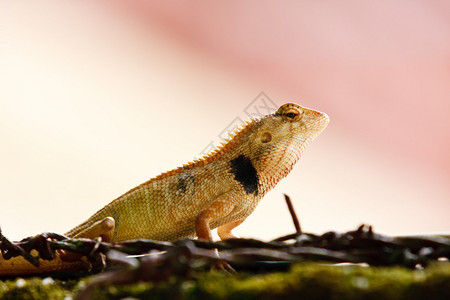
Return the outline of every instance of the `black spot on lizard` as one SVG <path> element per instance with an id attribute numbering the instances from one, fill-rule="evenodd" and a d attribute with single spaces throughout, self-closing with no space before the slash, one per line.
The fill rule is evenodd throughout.
<path id="1" fill-rule="evenodd" d="M 258 176 L 257 172 L 250 159 L 250 158 L 242 154 L 230 161 L 231 167 L 230 171 L 234 176 L 235 180 L 242 184 L 243 187 L 247 194 L 253 194 L 257 195 L 258 191 Z"/>

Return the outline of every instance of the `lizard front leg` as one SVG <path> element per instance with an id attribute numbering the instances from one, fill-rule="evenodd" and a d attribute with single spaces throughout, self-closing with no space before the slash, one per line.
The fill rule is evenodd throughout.
<path id="1" fill-rule="evenodd" d="M 216 200 L 206 209 L 202 211 L 196 219 L 195 228 L 198 239 L 204 239 L 209 241 L 213 240 L 210 224 L 211 220 L 216 219 L 227 216 L 233 209 L 234 205 L 231 200 L 231 197 L 227 196 L 225 193 Z"/>
<path id="2" fill-rule="evenodd" d="M 209 241 L 213 240 L 210 224 L 212 220 L 227 216 L 234 208 L 231 195 L 225 193 L 216 200 L 206 209 L 202 211 L 196 219 L 195 227 L 197 236 L 200 239 L 204 239 Z M 230 272 L 236 272 L 227 262 L 223 261 L 219 261 L 214 264 L 213 268 Z M 218 258 L 220 258 L 217 249 L 214 249 L 214 255 Z M 231 233 L 231 229 L 225 232 Z"/>

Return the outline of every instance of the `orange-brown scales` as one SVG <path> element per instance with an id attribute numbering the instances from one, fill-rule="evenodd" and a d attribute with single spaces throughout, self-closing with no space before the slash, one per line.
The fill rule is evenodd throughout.
<path id="1" fill-rule="evenodd" d="M 275 113 L 247 123 L 245 127 L 234 133 L 233 137 L 219 148 L 201 159 L 160 175 L 140 185 L 114 200 L 96 213 L 86 221 L 68 232 L 66 236 L 92 238 L 101 237 L 105 241 L 118 241 L 141 238 L 160 240 L 172 240 L 185 237 L 195 236 L 212 241 L 211 229 L 218 228 L 218 235 L 222 239 L 235 237 L 231 230 L 247 219 L 264 195 L 289 173 L 308 144 L 325 129 L 329 121 L 327 114 L 302 107 L 296 104 L 289 103 L 281 106 Z M 0 258 L 0 276 L 3 263 Z"/>

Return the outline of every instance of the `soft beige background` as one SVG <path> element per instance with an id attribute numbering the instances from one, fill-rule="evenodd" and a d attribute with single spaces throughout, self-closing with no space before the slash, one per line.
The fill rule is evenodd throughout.
<path id="1" fill-rule="evenodd" d="M 376 230 L 391 234 L 450 231 L 450 158 L 450 6 L 448 1 L 286 1 L 279 5 L 269 1 L 231 1 L 220 5 L 201 1 L 182 1 L 148 4 L 144 1 L 0 1 L 0 226 L 7 237 L 17 239 L 44 231 L 64 232 L 122 193 L 158 174 L 193 159 L 237 117 L 245 118 L 244 108 L 263 92 L 278 105 L 290 101 L 327 112 L 331 118 L 330 126 L 307 150 L 303 159 L 286 179 L 264 199 L 255 212 L 237 231 L 242 236 L 268 239 L 292 232 L 293 228 L 282 194 L 287 193 L 292 197 L 304 230 L 321 233 L 326 230 L 350 230 L 364 222 L 374 225 Z"/>

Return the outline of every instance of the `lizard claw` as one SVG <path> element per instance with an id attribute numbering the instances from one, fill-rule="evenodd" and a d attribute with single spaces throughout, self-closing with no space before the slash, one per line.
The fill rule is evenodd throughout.
<path id="1" fill-rule="evenodd" d="M 237 273 L 235 269 L 227 262 L 225 260 L 219 259 L 212 265 L 211 270 L 213 271 L 218 270 L 216 271 L 221 271 L 230 274 L 235 274 Z"/>

